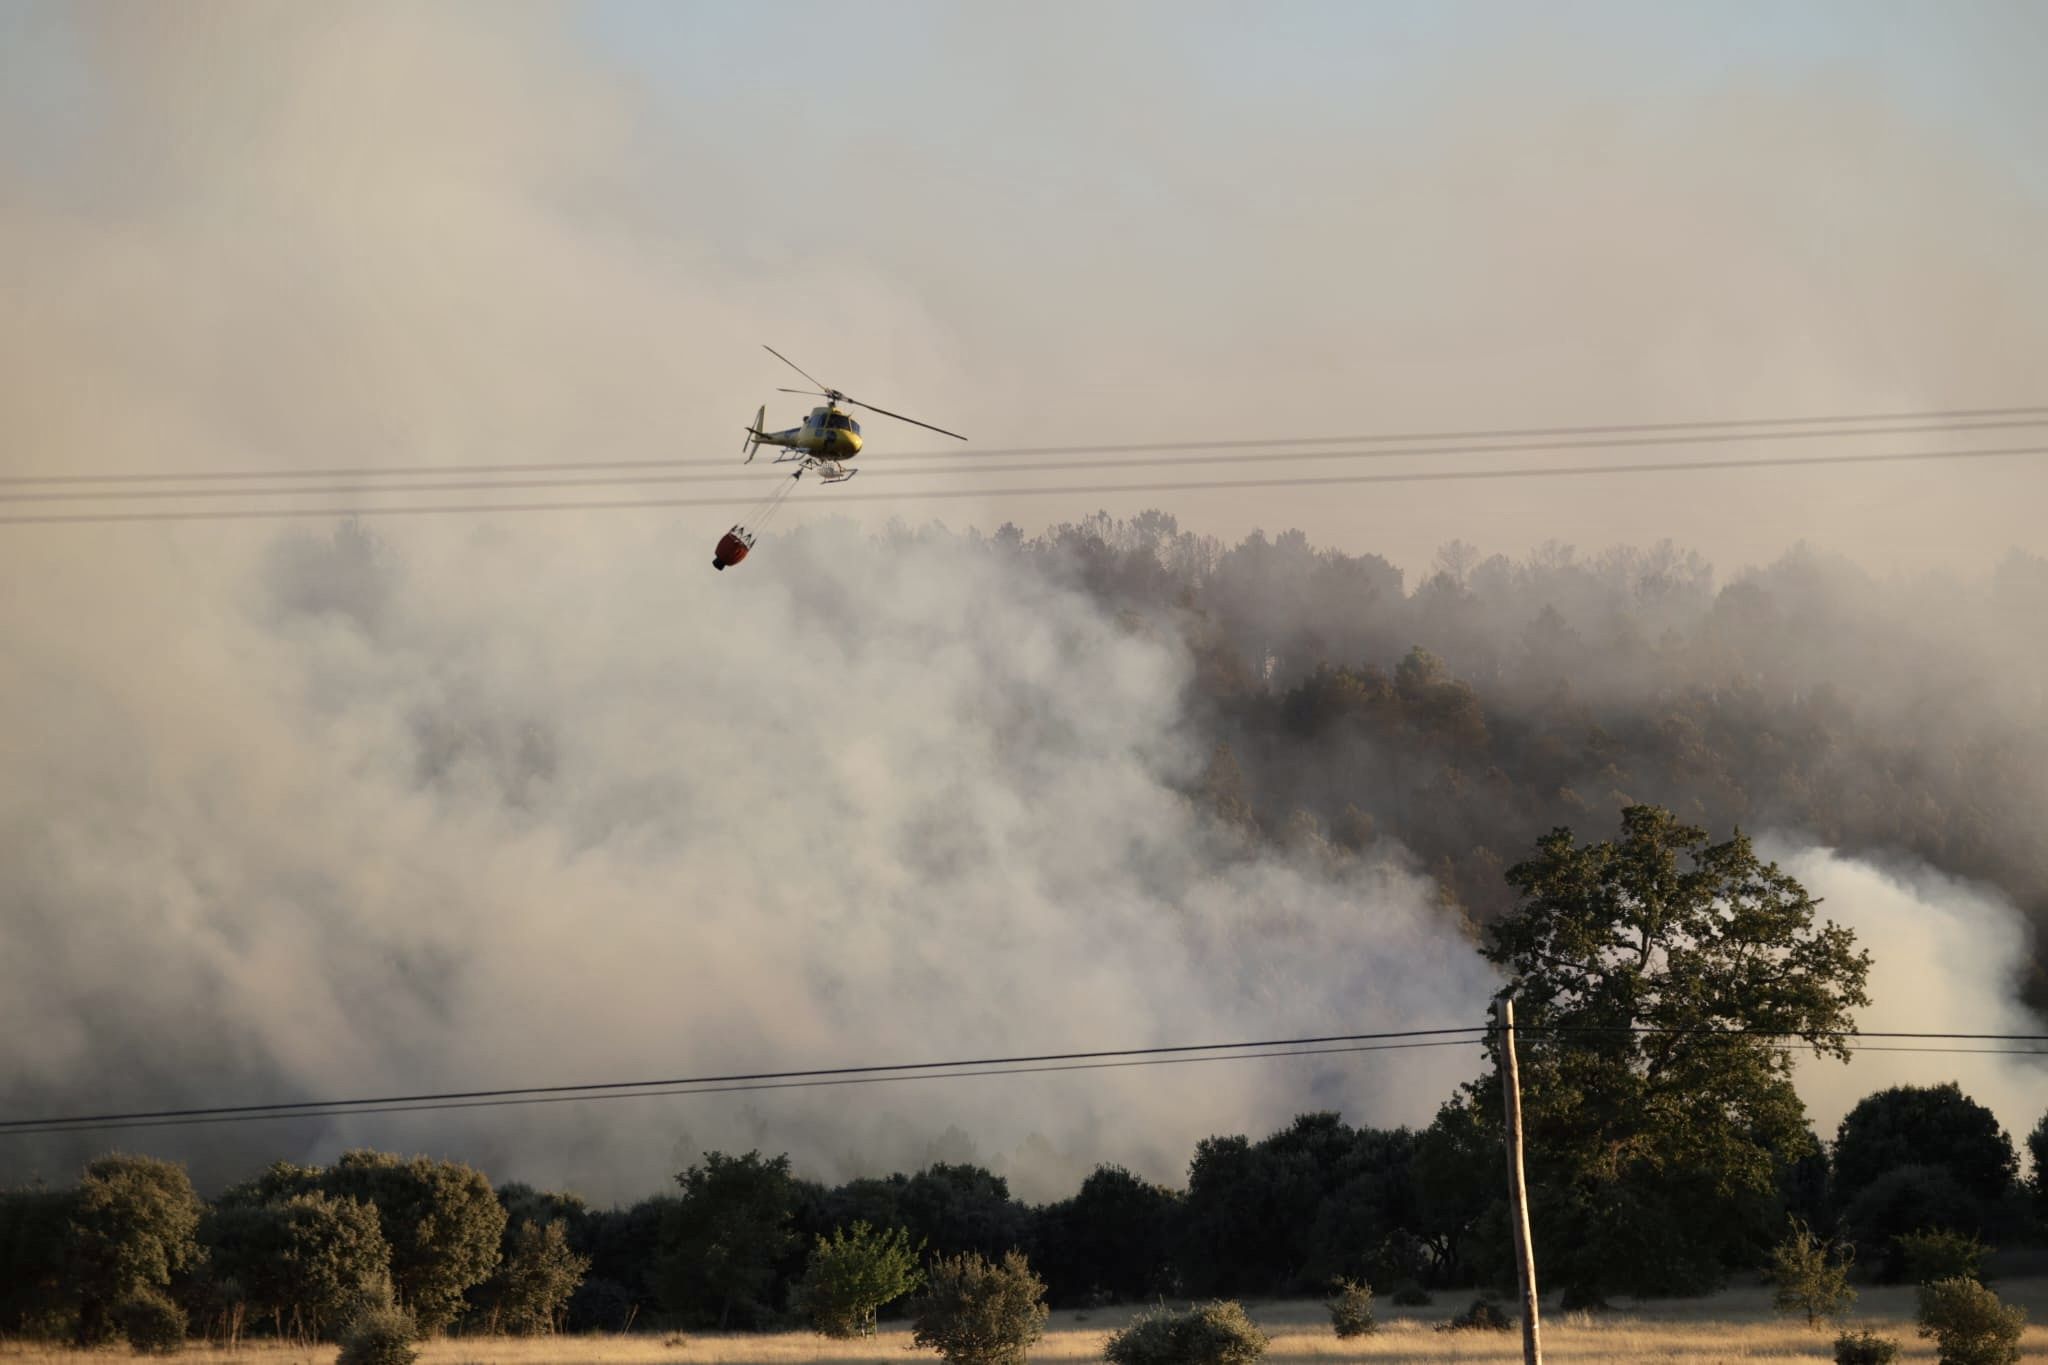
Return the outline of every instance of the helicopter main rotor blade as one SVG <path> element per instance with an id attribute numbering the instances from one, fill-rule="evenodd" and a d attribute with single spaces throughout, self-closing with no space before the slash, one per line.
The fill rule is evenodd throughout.
<path id="1" fill-rule="evenodd" d="M 833 394 L 820 390 L 800 390 L 778 386 L 775 391 L 793 394 L 797 394 L 832 398 Z"/>
<path id="2" fill-rule="evenodd" d="M 824 390 L 828 387 L 823 384 L 773 348 L 764 344 L 764 348 L 804 377 L 820 390 Z"/>
<path id="3" fill-rule="evenodd" d="M 842 400 L 853 405 L 946 435 L 965 442 L 969 439 L 955 432 L 885 409 L 842 395 Z"/>

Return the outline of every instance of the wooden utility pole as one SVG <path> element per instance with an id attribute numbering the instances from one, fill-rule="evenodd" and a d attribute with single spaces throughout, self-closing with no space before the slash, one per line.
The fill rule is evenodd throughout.
<path id="1" fill-rule="evenodd" d="M 1541 1365 L 1539 1304 L 1524 1171 L 1523 1133 L 1518 1062 L 1515 1043 L 1513 1000 L 1504 996 L 1494 1002 L 1500 1047 L 1500 1071 L 1502 1080 L 1511 1221 L 1522 1300 L 1523 1351 L 1525 1365 Z"/>

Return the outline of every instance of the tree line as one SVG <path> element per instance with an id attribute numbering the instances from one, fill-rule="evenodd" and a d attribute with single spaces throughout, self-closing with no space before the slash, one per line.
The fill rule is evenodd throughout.
<path id="1" fill-rule="evenodd" d="M 1338 1281 L 1391 1287 L 1399 1295 L 1511 1283 L 1496 1079 L 1484 1073 L 1450 1097 L 1425 1129 L 1353 1127 L 1333 1113 L 1307 1113 L 1267 1137 L 1215 1136 L 1198 1143 L 1181 1189 L 1152 1184 L 1114 1165 L 1097 1168 L 1070 1198 L 1035 1207 L 1013 1198 L 1004 1177 L 977 1165 L 948 1163 L 828 1186 L 795 1173 L 786 1155 L 710 1153 L 677 1176 L 675 1191 L 612 1210 L 487 1176 L 459 1162 L 355 1150 L 324 1169 L 282 1163 L 206 1202 L 179 1166 L 118 1154 L 91 1163 L 75 1186 L 0 1192 L 0 1333 L 100 1343 L 124 1331 L 324 1339 L 362 1314 L 397 1307 L 423 1330 L 529 1333 L 677 1325 L 753 1330 L 782 1324 L 883 1265 L 907 1288 L 914 1263 L 985 1266 L 1019 1253 L 1054 1303 L 1315 1293 Z M 2032 1181 L 1996 1117 L 1953 1085 L 1891 1088 L 1862 1099 L 1824 1145 L 1791 1084 L 1789 1043 L 1844 1060 L 1870 962 L 1847 929 L 1820 920 L 1804 888 L 1735 835 L 1718 843 L 1659 807 L 1629 806 L 1615 838 L 1583 844 L 1559 827 L 1505 874 L 1517 904 L 1483 931 L 1482 948 L 1517 993 L 1534 1228 L 1546 1284 L 1573 1306 L 1597 1307 L 1614 1295 L 1696 1294 L 1767 1265 L 1790 1225 L 1859 1249 L 1867 1273 L 1904 1278 L 1927 1248 L 2039 1237 L 2048 1212 L 2048 1114 L 2031 1132 Z M 838 1317 L 853 1322 L 888 1300 L 854 1298 Z"/>

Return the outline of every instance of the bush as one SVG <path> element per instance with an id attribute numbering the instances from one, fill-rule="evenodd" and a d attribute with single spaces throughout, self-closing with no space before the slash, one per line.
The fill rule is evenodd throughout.
<path id="1" fill-rule="evenodd" d="M 375 1308 L 358 1315 L 343 1334 L 337 1365 L 412 1365 L 420 1353 L 413 1347 L 418 1335 L 415 1319 L 408 1311 L 394 1308 Z"/>
<path id="2" fill-rule="evenodd" d="M 1142 1315 L 1106 1342 L 1103 1355 L 1110 1365 L 1247 1365 L 1264 1355 L 1269 1338 L 1249 1319 L 1240 1303 L 1232 1301 L 1212 1301 L 1181 1310 L 1161 1309 Z"/>
<path id="3" fill-rule="evenodd" d="M 1433 1303 L 1433 1296 L 1415 1280 L 1405 1280 L 1395 1287 L 1389 1297 L 1391 1302 L 1397 1306 L 1408 1307 L 1428 1306 Z"/>
<path id="4" fill-rule="evenodd" d="M 874 1334 L 878 1309 L 916 1289 L 922 1277 L 916 1263 L 922 1244 L 914 1248 L 901 1228 L 879 1233 L 864 1222 L 855 1222 L 851 1229 L 835 1229 L 829 1238 L 820 1236 L 810 1254 L 797 1293 L 813 1326 L 821 1335 L 840 1338 Z"/>
<path id="5" fill-rule="evenodd" d="M 1848 1272 L 1854 1256 L 1828 1240 L 1816 1238 L 1806 1223 L 1792 1218 L 1789 1237 L 1771 1251 L 1770 1277 L 1776 1286 L 1772 1305 L 1780 1312 L 1803 1312 L 1812 1327 L 1822 1318 L 1834 1318 L 1854 1302 L 1857 1293 L 1848 1285 Z"/>
<path id="6" fill-rule="evenodd" d="M 1960 1277 L 1981 1281 L 1980 1263 L 1989 1250 L 1976 1237 L 1946 1230 L 1925 1230 L 1902 1235 L 1895 1239 L 1898 1256 L 1909 1282 L 1919 1284 Z"/>
<path id="7" fill-rule="evenodd" d="M 183 1349 L 187 1327 L 187 1313 L 163 1294 L 145 1291 L 132 1296 L 117 1307 L 115 1316 L 126 1339 L 138 1354 L 171 1354 Z"/>
<path id="8" fill-rule="evenodd" d="M 1466 1311 L 1437 1326 L 1437 1331 L 1483 1330 L 1510 1331 L 1514 1323 L 1495 1303 L 1482 1298 L 1474 1301 Z"/>
<path id="9" fill-rule="evenodd" d="M 1834 1343 L 1834 1360 L 1837 1365 L 1892 1365 L 1900 1349 L 1899 1343 L 1866 1330 L 1854 1334 L 1844 1333 L 1838 1336 Z"/>
<path id="10" fill-rule="evenodd" d="M 1028 1346 L 1039 1338 L 1049 1311 L 1044 1301 L 1045 1287 L 1022 1254 L 1012 1249 L 994 1264 L 974 1252 L 938 1259 L 927 1272 L 925 1291 L 912 1304 L 913 1341 L 920 1347 L 934 1350 L 954 1365 L 1021 1365 Z"/>
<path id="11" fill-rule="evenodd" d="M 1340 1280 L 1335 1283 L 1333 1297 L 1326 1303 L 1337 1337 L 1347 1338 L 1368 1334 L 1376 1330 L 1377 1324 L 1372 1311 L 1373 1296 L 1369 1285 L 1346 1280 Z"/>
<path id="12" fill-rule="evenodd" d="M 1974 1280 L 1956 1276 L 1922 1286 L 1919 1291 L 1919 1335 L 1936 1339 L 1941 1365 L 2012 1365 L 2020 1359 L 2018 1345 L 2026 1317 L 2022 1310 L 2002 1304 L 1997 1295 Z"/>

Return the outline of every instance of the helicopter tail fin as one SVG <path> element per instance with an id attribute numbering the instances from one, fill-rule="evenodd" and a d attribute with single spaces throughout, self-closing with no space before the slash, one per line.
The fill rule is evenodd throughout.
<path id="1" fill-rule="evenodd" d="M 749 464 L 758 449 L 763 432 L 762 428 L 765 417 L 765 403 L 757 411 L 756 417 L 748 429 L 748 438 L 742 449 Z"/>

